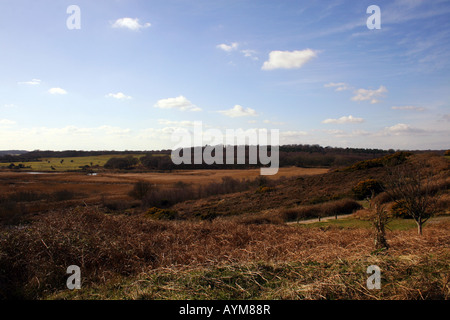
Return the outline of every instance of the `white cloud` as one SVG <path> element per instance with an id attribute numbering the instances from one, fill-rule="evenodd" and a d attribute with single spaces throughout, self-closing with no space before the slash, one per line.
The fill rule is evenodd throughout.
<path id="1" fill-rule="evenodd" d="M 264 120 L 263 122 L 267 124 L 278 125 L 282 125 L 286 124 L 284 122 L 280 122 L 268 120 Z"/>
<path id="2" fill-rule="evenodd" d="M 309 135 L 306 131 L 296 130 L 298 131 L 280 131 L 279 134 L 280 141 L 280 145 L 287 144 L 296 144 L 301 143 L 304 141 L 305 137 Z"/>
<path id="3" fill-rule="evenodd" d="M 255 50 L 247 49 L 243 50 L 241 50 L 241 53 L 244 54 L 244 57 L 250 58 L 254 60 L 259 60 L 259 59 L 256 55 L 255 57 L 256 52 Z"/>
<path id="4" fill-rule="evenodd" d="M 4 104 L 3 107 L 8 108 L 14 108 L 17 106 L 14 104 Z"/>
<path id="5" fill-rule="evenodd" d="M 19 84 L 34 85 L 38 85 L 42 82 L 41 81 L 40 79 L 32 79 L 31 81 L 19 82 L 17 83 Z"/>
<path id="6" fill-rule="evenodd" d="M 116 20 L 112 25 L 113 28 L 126 28 L 130 30 L 137 31 L 141 29 L 150 27 L 151 25 L 150 23 L 140 24 L 138 18 L 133 19 L 128 17 L 124 17 L 126 18 L 121 18 Z"/>
<path id="7" fill-rule="evenodd" d="M 175 121 L 163 119 L 158 119 L 158 123 L 163 125 L 179 127 L 191 127 L 195 126 L 196 123 L 193 121 L 184 120 L 182 121 Z"/>
<path id="8" fill-rule="evenodd" d="M 256 116 L 257 116 L 257 114 L 255 110 L 250 108 L 245 109 L 241 106 L 239 105 L 235 105 L 232 109 L 219 111 L 218 112 L 226 116 L 234 118 L 237 117 Z"/>
<path id="9" fill-rule="evenodd" d="M 371 134 L 370 132 L 363 130 L 353 130 L 352 133 L 352 135 L 359 136 L 367 136 Z"/>
<path id="10" fill-rule="evenodd" d="M 340 138 L 354 138 L 360 136 L 370 136 L 371 134 L 370 132 L 363 130 L 354 130 L 351 132 L 347 132 L 343 130 L 333 129 L 329 130 L 324 130 L 322 131 L 328 134 Z"/>
<path id="11" fill-rule="evenodd" d="M 215 47 L 217 48 L 227 52 L 231 52 L 232 51 L 237 50 L 237 49 L 239 45 L 237 42 L 234 42 L 229 45 L 225 44 L 220 44 Z"/>
<path id="12" fill-rule="evenodd" d="M 126 135 L 130 133 L 131 133 L 131 129 L 127 128 L 124 129 L 124 128 L 109 126 L 110 125 L 104 125 L 97 128 L 99 129 L 97 130 L 102 131 L 109 135 Z"/>
<path id="13" fill-rule="evenodd" d="M 382 133 L 388 135 L 402 135 L 420 133 L 426 132 L 422 129 L 411 127 L 411 126 L 407 124 L 400 123 L 390 127 L 386 127 Z"/>
<path id="14" fill-rule="evenodd" d="M 334 87 L 336 88 L 335 91 L 342 91 L 351 89 L 351 87 L 346 83 L 341 82 L 339 83 L 335 83 L 331 82 L 331 83 L 326 84 L 323 86 L 327 88 L 330 87 Z"/>
<path id="15" fill-rule="evenodd" d="M 426 109 L 422 107 L 412 106 L 392 106 L 391 109 L 396 110 L 401 110 L 418 111 L 423 111 Z"/>
<path id="16" fill-rule="evenodd" d="M 381 102 L 377 99 L 380 97 L 383 97 L 385 92 L 389 91 L 385 87 L 381 85 L 378 89 L 374 90 L 368 89 L 358 89 L 354 92 L 355 96 L 351 98 L 351 100 L 356 101 L 369 101 L 373 104 Z"/>
<path id="17" fill-rule="evenodd" d="M 67 94 L 67 91 L 61 88 L 59 88 L 55 87 L 57 88 L 52 88 L 47 91 L 51 94 L 58 94 L 62 95 Z"/>
<path id="18" fill-rule="evenodd" d="M 356 123 L 360 123 L 364 122 L 364 119 L 360 118 L 356 118 L 351 115 L 347 116 L 344 116 L 338 119 L 327 119 L 323 121 L 322 122 L 322 123 L 327 124 L 337 124 Z"/>
<path id="19" fill-rule="evenodd" d="M 12 120 L 6 119 L 0 119 L 0 126 L 11 126 L 16 124 L 16 122 Z"/>
<path id="20" fill-rule="evenodd" d="M 306 63 L 312 59 L 316 57 L 318 52 L 310 49 L 304 49 L 306 50 L 288 51 L 271 51 L 269 54 L 269 60 L 263 63 L 262 70 L 287 69 L 293 69 L 302 67 Z"/>
<path id="21" fill-rule="evenodd" d="M 178 109 L 182 111 L 201 111 L 201 108 L 198 107 L 194 105 L 187 99 L 183 96 L 179 96 L 175 98 L 160 99 L 154 106 L 154 107 L 164 109 Z"/>
<path id="22" fill-rule="evenodd" d="M 324 130 L 324 132 L 328 134 L 333 135 L 341 136 L 346 134 L 346 132 L 342 130 L 336 129 L 331 129 L 327 130 Z"/>
<path id="23" fill-rule="evenodd" d="M 121 100 L 125 100 L 132 99 L 132 97 L 130 96 L 128 96 L 122 93 L 123 92 L 120 92 L 116 93 L 110 93 L 105 96 L 107 97 L 111 97 L 115 99 Z"/>

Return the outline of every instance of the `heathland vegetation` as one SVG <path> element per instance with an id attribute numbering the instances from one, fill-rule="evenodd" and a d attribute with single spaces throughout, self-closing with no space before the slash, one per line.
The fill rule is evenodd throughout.
<path id="1" fill-rule="evenodd" d="M 256 168 L 218 170 L 186 167 L 182 170 L 165 169 L 169 153 L 123 153 L 66 155 L 47 153 L 12 162 L 10 157 L 0 175 L 0 298 L 57 299 L 290 299 L 443 299 L 449 298 L 450 226 L 449 212 L 450 162 L 442 153 L 425 153 L 382 151 L 350 151 L 344 156 L 345 149 L 327 150 L 320 147 L 286 146 L 285 165 L 276 176 L 262 177 Z M 101 164 L 94 161 L 79 172 L 61 172 L 29 175 L 24 168 L 7 168 L 10 163 L 27 165 L 58 158 L 60 165 L 86 157 L 102 157 Z M 66 286 L 68 265 L 79 265 L 82 271 L 82 290 L 69 291 Z M 366 287 L 368 265 L 378 265 L 382 271 L 382 289 L 373 291 Z M 300 168 L 301 159 L 308 159 L 319 168 Z M 333 158 L 326 162 L 312 160 L 321 152 Z"/>

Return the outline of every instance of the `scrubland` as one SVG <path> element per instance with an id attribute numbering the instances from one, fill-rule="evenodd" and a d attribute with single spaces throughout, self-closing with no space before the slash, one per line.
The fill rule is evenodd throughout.
<path id="1" fill-rule="evenodd" d="M 295 299 L 448 299 L 450 275 L 449 162 L 443 156 L 423 155 L 410 157 L 409 162 L 422 157 L 428 163 L 438 186 L 434 195 L 438 199 L 439 213 L 427 222 L 422 235 L 418 235 L 413 220 L 400 216 L 384 193 L 378 193 L 378 200 L 399 215 L 390 223 L 386 235 L 390 249 L 383 251 L 375 249 L 369 202 L 356 196 L 355 185 L 370 178 L 383 182 L 387 169 L 373 162 L 335 170 L 318 171 L 310 175 L 292 170 L 271 179 L 264 179 L 236 170 L 239 175 L 229 176 L 222 172 L 200 172 L 183 173 L 187 179 L 158 176 L 166 184 L 155 182 L 156 176 L 106 173 L 90 176 L 73 173 L 24 176 L 24 173 L 4 172 L 0 175 L 2 191 L 0 217 L 0 297 L 4 299 Z M 71 291 L 66 286 L 68 265 L 79 265 L 82 273 L 82 289 Z M 382 286 L 380 290 L 369 290 L 366 285 L 369 265 L 377 265 L 381 268 Z M 303 225 L 304 219 L 352 213 L 351 218 Z"/>

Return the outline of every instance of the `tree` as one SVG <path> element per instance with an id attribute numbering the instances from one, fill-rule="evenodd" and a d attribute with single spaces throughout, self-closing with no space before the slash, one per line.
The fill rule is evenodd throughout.
<path id="1" fill-rule="evenodd" d="M 374 208 L 372 208 L 372 200 L 370 204 L 372 210 L 374 211 L 374 215 L 372 219 L 372 223 L 375 229 L 375 249 L 380 251 L 383 250 L 387 250 L 389 247 L 386 238 L 385 230 L 387 225 L 392 219 L 388 214 L 384 206 L 377 204 L 374 205 Z"/>
<path id="2" fill-rule="evenodd" d="M 137 164 L 138 164 L 139 160 L 131 155 L 121 158 L 114 157 L 109 159 L 104 166 L 105 168 L 110 169 L 121 169 L 119 170 L 126 169 L 130 169 Z"/>
<path id="3" fill-rule="evenodd" d="M 383 189 L 383 185 L 378 181 L 374 179 L 369 179 L 358 182 L 358 184 L 353 187 L 352 190 L 356 198 L 360 200 L 367 198 L 374 194 L 375 195 L 379 194 Z"/>
<path id="4" fill-rule="evenodd" d="M 438 212 L 437 199 L 436 194 L 438 189 L 432 178 L 433 178 L 431 170 L 428 169 L 426 163 L 422 161 L 415 163 L 408 163 L 403 165 L 390 168 L 387 180 L 387 187 L 385 191 L 396 204 L 401 206 L 406 210 L 407 214 L 413 218 L 417 225 L 419 235 L 421 235 L 424 223 L 431 217 Z"/>
<path id="5" fill-rule="evenodd" d="M 149 193 L 152 188 L 152 187 L 151 183 L 144 181 L 140 181 L 136 182 L 132 190 L 130 191 L 129 195 L 136 199 L 141 200 Z"/>

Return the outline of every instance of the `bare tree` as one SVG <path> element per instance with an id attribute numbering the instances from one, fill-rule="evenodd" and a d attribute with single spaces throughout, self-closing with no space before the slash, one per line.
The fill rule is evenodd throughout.
<path id="1" fill-rule="evenodd" d="M 404 165 L 392 167 L 389 171 L 387 179 L 386 192 L 394 202 L 406 209 L 407 213 L 414 219 L 417 225 L 419 235 L 421 235 L 424 223 L 438 211 L 436 192 L 437 194 L 437 187 L 433 180 L 433 176 L 430 169 L 429 171 L 425 162 L 418 162 L 416 163 L 409 163 Z"/>
<path id="2" fill-rule="evenodd" d="M 387 224 L 393 219 L 388 213 L 384 206 L 375 203 L 375 207 L 373 208 L 374 214 L 375 212 L 372 222 L 375 228 L 375 248 L 378 250 L 388 250 L 389 246 L 386 239 L 386 230 Z"/>

